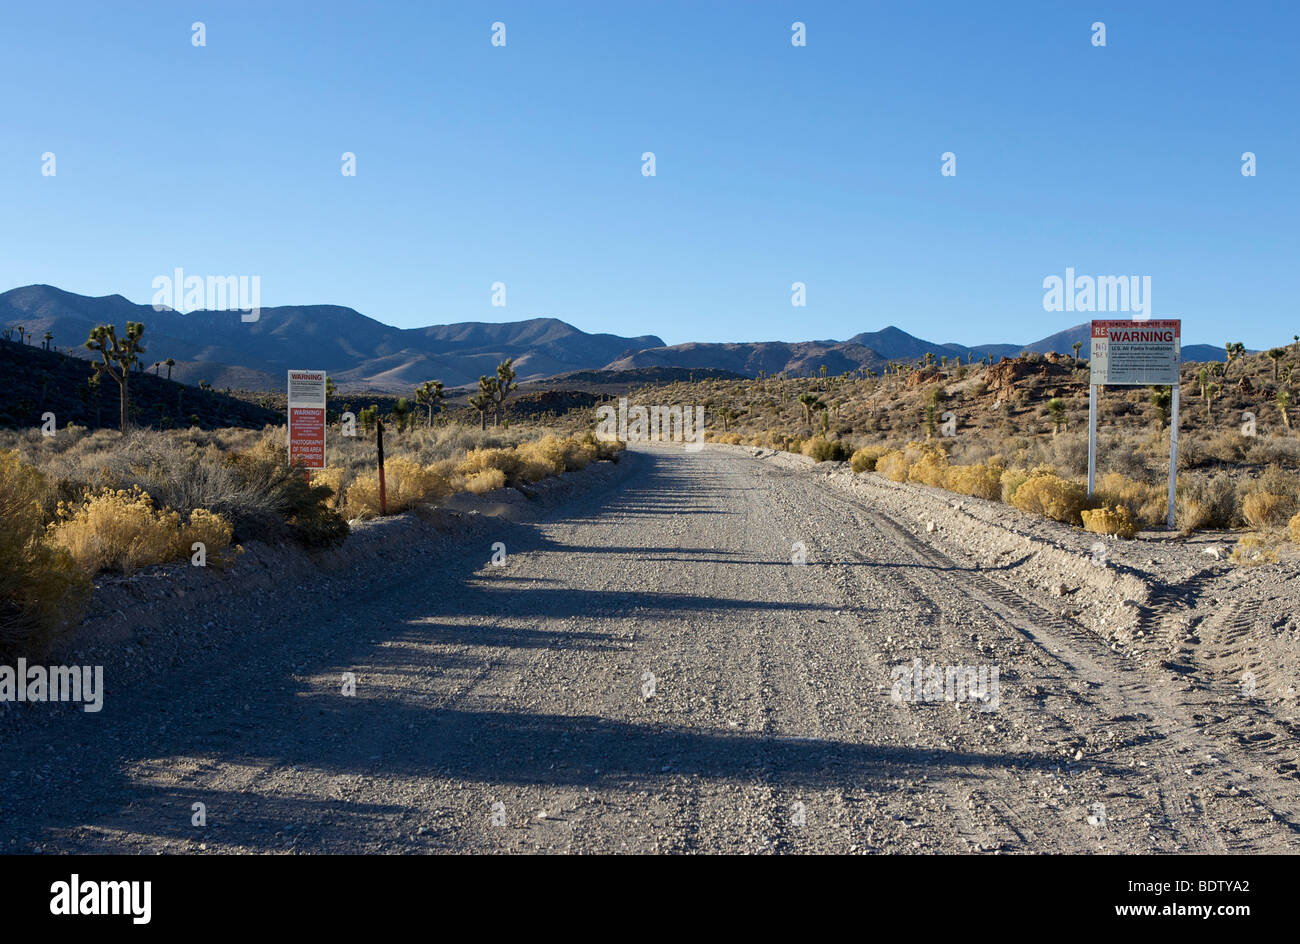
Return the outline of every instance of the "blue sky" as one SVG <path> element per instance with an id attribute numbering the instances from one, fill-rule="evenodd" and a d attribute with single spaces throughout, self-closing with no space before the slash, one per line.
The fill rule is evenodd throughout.
<path id="1" fill-rule="evenodd" d="M 339 303 L 396 326 L 554 316 L 588 330 L 699 341 L 841 338 L 893 324 L 931 341 L 1033 341 L 1087 317 L 1042 311 L 1043 279 L 1071 267 L 1083 275 L 1150 275 L 1155 316 L 1184 318 L 1184 340 L 1274 345 L 1300 331 L 1295 280 L 1300 271 L 1300 92 L 1295 53 L 1300 4 L 1281 2 L 780 3 L 399 3 L 129 2 L 8 4 L 0 37 L 0 203 L 0 289 L 44 281 L 75 292 L 151 301 L 153 279 L 182 266 L 188 274 L 260 275 L 263 305 Z M 807 308 L 790 306 L 793 281 L 807 283 Z M 1257 154 L 1258 176 L 1241 176 L 1241 152 Z M 791 22 L 806 23 L 807 47 L 791 46 Z M 957 176 L 940 176 L 942 152 L 956 153 Z M 1106 48 L 1090 44 L 1092 22 L 1106 23 Z M 506 23 L 506 47 L 490 45 L 492 22 Z M 207 47 L 191 45 L 192 22 L 206 23 Z M 507 307 L 490 305 L 494 281 L 506 283 Z M 357 176 L 340 174 L 342 152 L 356 153 Z M 655 152 L 657 176 L 641 176 L 642 152 Z M 42 153 L 56 154 L 57 176 L 41 176 Z"/>

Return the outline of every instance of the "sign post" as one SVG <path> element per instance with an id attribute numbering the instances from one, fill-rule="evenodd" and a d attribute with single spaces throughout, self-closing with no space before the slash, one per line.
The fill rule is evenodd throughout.
<path id="1" fill-rule="evenodd" d="M 325 469 L 326 387 L 326 372 L 322 370 L 289 370 L 288 375 L 288 463 L 310 470 Z"/>
<path id="2" fill-rule="evenodd" d="M 1093 320 L 1091 326 L 1088 495 L 1092 497 L 1095 488 L 1097 400 L 1099 386 L 1112 385 L 1139 386 L 1170 386 L 1172 390 L 1171 407 L 1169 493 L 1166 525 L 1172 529 L 1175 523 L 1176 482 L 1181 353 L 1181 323 L 1179 319 L 1145 320 Z"/>

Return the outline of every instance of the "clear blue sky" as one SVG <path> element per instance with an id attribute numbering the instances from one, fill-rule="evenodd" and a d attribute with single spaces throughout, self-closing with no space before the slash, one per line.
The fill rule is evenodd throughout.
<path id="1" fill-rule="evenodd" d="M 1032 341 L 1085 318 L 1042 311 L 1043 278 L 1072 266 L 1083 275 L 1151 275 L 1155 316 L 1183 317 L 1185 340 L 1272 345 L 1300 330 L 1296 280 L 1300 273 L 1300 2 L 777 3 L 541 2 L 446 3 L 83 2 L 7 3 L 0 38 L 0 289 L 40 282 L 148 303 L 153 278 L 182 266 L 188 274 L 260 275 L 263 305 L 340 303 L 397 326 L 555 316 L 587 330 L 688 341 L 839 338 L 893 324 L 936 342 Z M 808 284 L 807 308 L 790 307 L 791 282 Z M 490 306 L 490 283 L 506 282 L 508 307 Z M 1257 153 L 1258 177 L 1241 176 L 1241 152 Z M 957 177 L 939 175 L 942 152 L 957 154 Z M 656 152 L 657 177 L 641 176 L 641 152 Z M 1108 46 L 1092 47 L 1090 24 L 1105 21 Z M 792 47 L 790 24 L 807 23 L 807 47 Z M 506 22 L 507 46 L 490 45 L 491 23 Z M 342 152 L 356 152 L 357 177 L 340 174 Z M 57 177 L 41 177 L 41 154 L 56 153 Z M 193 21 L 206 23 L 207 47 L 191 46 Z"/>

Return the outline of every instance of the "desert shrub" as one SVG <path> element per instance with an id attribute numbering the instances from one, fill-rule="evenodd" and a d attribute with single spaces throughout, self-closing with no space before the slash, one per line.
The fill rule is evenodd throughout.
<path id="1" fill-rule="evenodd" d="M 1267 540 L 1257 535 L 1247 534 L 1241 538 L 1228 555 L 1228 559 L 1234 564 L 1241 566 L 1257 566 L 1277 562 L 1279 556 L 1275 548 L 1271 547 Z"/>
<path id="2" fill-rule="evenodd" d="M 94 486 L 126 491 L 138 488 L 149 495 L 155 504 L 178 512 L 183 516 L 199 509 L 215 511 L 233 521 L 273 513 L 270 497 L 261 480 L 246 481 L 221 445 L 187 438 L 182 434 L 165 434 L 150 430 L 136 430 L 82 466 L 82 472 Z M 273 450 L 277 465 L 284 466 L 284 454 L 269 438 L 253 447 L 260 455 L 269 455 Z"/>
<path id="3" fill-rule="evenodd" d="M 1205 456 L 1223 463 L 1234 464 L 1243 461 L 1253 439 L 1242 434 L 1239 429 L 1235 428 L 1219 432 L 1209 438 L 1204 445 Z"/>
<path id="4" fill-rule="evenodd" d="M 1094 500 L 1099 507 L 1116 506 L 1123 507 L 1136 522 L 1153 527 L 1166 520 L 1168 496 L 1166 487 L 1132 480 L 1120 473 L 1112 472 L 1101 477 L 1096 484 Z"/>
<path id="5" fill-rule="evenodd" d="M 1286 496 L 1262 490 L 1248 492 L 1242 503 L 1242 513 L 1247 523 L 1256 528 L 1280 527 L 1286 524 L 1294 512 L 1295 502 Z"/>
<path id="6" fill-rule="evenodd" d="M 464 479 L 464 489 L 474 494 L 482 494 L 505 486 L 506 482 L 505 474 L 500 469 L 488 469 L 471 474 Z"/>
<path id="7" fill-rule="evenodd" d="M 320 470 L 316 470 L 312 473 L 311 480 L 316 486 L 331 488 L 332 494 L 324 503 L 330 508 L 338 508 L 343 491 L 344 470 L 336 465 Z"/>
<path id="8" fill-rule="evenodd" d="M 1144 480 L 1151 476 L 1151 467 L 1141 448 L 1134 443 L 1120 442 L 1107 444 L 1104 450 L 1106 470 L 1136 480 Z M 1102 454 L 1102 449 L 1099 445 L 1099 454 Z M 1084 460 L 1086 464 L 1086 453 Z"/>
<path id="9" fill-rule="evenodd" d="M 471 449 L 456 466 L 457 473 L 467 477 L 473 474 L 494 469 L 501 471 L 509 479 L 517 478 L 521 470 L 522 458 L 514 449 L 488 449 Z M 533 457 L 538 461 L 542 461 L 542 456 Z"/>
<path id="10" fill-rule="evenodd" d="M 338 501 L 331 484 L 311 482 L 303 470 L 288 466 L 274 435 L 266 435 L 249 449 L 232 453 L 227 460 L 234 471 L 240 486 L 241 500 L 230 507 L 217 503 L 211 508 L 233 522 L 235 536 L 274 542 L 286 537 L 306 546 L 325 546 L 343 541 L 349 532 L 346 521 L 330 504 Z"/>
<path id="11" fill-rule="evenodd" d="M 1035 471 L 1015 491 L 1012 497 L 1012 504 L 1022 511 L 1037 514 L 1069 524 L 1080 524 L 1082 511 L 1088 502 L 1084 485 L 1061 478 L 1053 473 Z"/>
<path id="12" fill-rule="evenodd" d="M 1111 508 L 1083 509 L 1081 513 L 1084 530 L 1100 534 L 1115 535 L 1131 539 L 1138 529 L 1127 507 L 1120 505 Z"/>
<path id="13" fill-rule="evenodd" d="M 231 545 L 233 534 L 233 525 L 217 514 L 205 509 L 197 509 L 189 514 L 189 519 L 183 526 L 179 543 L 180 557 L 193 553 L 195 542 L 204 544 L 206 564 L 220 568 L 228 565 L 233 559 Z"/>
<path id="14" fill-rule="evenodd" d="M 890 450 L 878 458 L 875 471 L 883 475 L 890 480 L 898 482 L 906 481 L 910 466 L 910 462 L 904 450 Z"/>
<path id="15" fill-rule="evenodd" d="M 74 618 L 79 608 L 74 605 L 90 584 L 67 551 L 46 542 L 43 497 L 47 487 L 43 475 L 21 461 L 16 452 L 0 452 L 0 655 L 37 655 L 59 629 Z"/>
<path id="16" fill-rule="evenodd" d="M 858 473 L 876 471 L 878 459 L 889 450 L 883 446 L 866 446 L 854 452 L 850 458 L 852 471 Z"/>
<path id="17" fill-rule="evenodd" d="M 817 462 L 832 461 L 848 461 L 852 455 L 852 451 L 849 445 L 839 440 L 830 440 L 820 437 L 815 437 L 802 444 L 801 453 Z"/>
<path id="18" fill-rule="evenodd" d="M 450 494 L 451 488 L 446 479 L 431 468 L 401 457 L 395 457 L 385 461 L 385 490 L 386 506 L 388 514 L 398 514 L 411 508 L 421 502 L 443 497 Z M 349 517 L 368 518 L 379 516 L 381 508 L 378 469 L 358 476 L 346 489 L 344 508 Z"/>
<path id="19" fill-rule="evenodd" d="M 923 449 L 921 454 L 908 470 L 908 481 L 927 485 L 933 487 L 943 487 L 947 485 L 949 468 L 947 456 L 941 449 Z"/>
<path id="20" fill-rule="evenodd" d="M 1273 464 L 1294 468 L 1300 465 L 1300 440 L 1289 437 L 1257 437 L 1247 451 L 1246 461 L 1258 464 Z"/>
<path id="21" fill-rule="evenodd" d="M 1228 529 L 1236 526 L 1240 518 L 1240 512 L 1237 491 L 1228 475 L 1206 477 L 1194 476 L 1180 476 L 1177 500 L 1177 522 L 1185 534 L 1204 529 Z"/>
<path id="22" fill-rule="evenodd" d="M 55 521 L 49 525 L 48 534 L 50 542 L 66 550 L 87 575 L 110 569 L 130 573 L 142 567 L 189 557 L 192 543 L 200 540 L 206 545 L 208 560 L 219 565 L 229 560 L 223 552 L 229 547 L 232 530 L 231 525 L 219 515 L 200 509 L 191 513 L 187 522 L 173 509 L 157 508 L 149 495 L 137 486 L 129 490 L 104 488 L 92 493 L 80 504 L 60 502 Z"/>
<path id="23" fill-rule="evenodd" d="M 1030 471 L 1023 468 L 1010 468 L 1003 471 L 1000 476 L 1001 498 L 1003 502 L 1011 504 L 1017 491 L 1030 478 Z"/>
<path id="24" fill-rule="evenodd" d="M 999 500 L 1002 492 L 1002 476 L 1005 470 L 1000 461 L 995 458 L 985 463 L 951 466 L 948 471 L 947 487 L 955 492 L 974 497 L 991 500 Z"/>
<path id="25" fill-rule="evenodd" d="M 1068 475 L 1086 475 L 1088 456 L 1088 444 L 1086 435 L 1063 433 L 1054 438 L 1050 444 L 1050 459 L 1054 466 Z"/>
<path id="26" fill-rule="evenodd" d="M 1291 541 L 1295 543 L 1300 543 L 1300 511 L 1289 520 L 1288 530 Z"/>
<path id="27" fill-rule="evenodd" d="M 1300 477 L 1294 472 L 1283 469 L 1274 464 L 1268 466 L 1263 474 L 1256 480 L 1255 485 L 1261 490 L 1284 496 L 1295 497 L 1300 490 Z"/>
<path id="28" fill-rule="evenodd" d="M 548 477 L 583 468 L 598 457 L 599 449 L 595 442 L 548 436 L 517 446 L 517 476 L 521 481 L 532 482 Z"/>
<path id="29" fill-rule="evenodd" d="M 910 479 L 912 466 L 926 458 L 926 468 L 917 474 L 933 478 L 935 468 L 941 465 L 946 469 L 947 455 L 936 445 L 911 441 L 903 450 L 892 450 L 885 453 L 878 458 L 875 471 L 896 482 L 920 481 L 920 478 Z"/>

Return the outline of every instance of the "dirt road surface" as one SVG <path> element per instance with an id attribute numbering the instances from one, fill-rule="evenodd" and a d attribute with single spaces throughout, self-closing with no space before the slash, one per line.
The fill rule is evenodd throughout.
<path id="1" fill-rule="evenodd" d="M 943 548 L 893 514 L 887 501 L 865 501 L 815 475 L 733 451 L 641 447 L 596 485 L 526 520 L 472 516 L 460 531 L 412 525 L 401 532 L 401 554 L 369 566 L 226 580 L 221 603 L 176 617 L 179 642 L 160 656 L 156 643 L 134 647 L 130 684 L 110 682 L 103 712 L 67 711 L 4 733 L 0 850 L 76 852 L 957 852 L 1285 852 L 1300 849 L 1300 784 L 1295 769 L 1204 717 L 1207 699 L 1168 670 L 1142 666 L 1002 572 Z M 910 700 L 915 662 L 997 672 L 997 691 Z M 897 666 L 908 667 L 901 699 L 895 689 Z M 496 541 L 506 545 L 503 566 L 491 562 Z M 166 600 L 147 609 L 167 621 Z"/>

